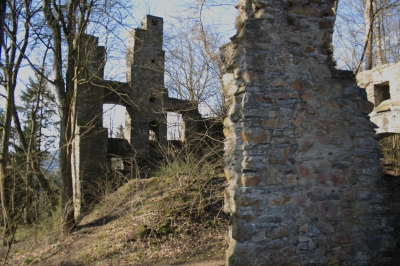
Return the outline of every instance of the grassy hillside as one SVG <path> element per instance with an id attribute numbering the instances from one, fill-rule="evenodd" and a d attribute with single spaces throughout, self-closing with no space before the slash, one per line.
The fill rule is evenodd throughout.
<path id="1" fill-rule="evenodd" d="M 184 159 L 165 164 L 150 179 L 133 179 L 112 193 L 110 184 L 106 181 L 98 186 L 98 192 L 101 197 L 100 203 L 93 207 L 81 220 L 77 229 L 69 236 L 64 239 L 59 239 L 59 215 L 55 215 L 38 225 L 27 228 L 19 228 L 15 242 L 9 254 L 8 265 L 140 265 L 171 264 L 212 259 L 222 259 L 226 248 L 224 237 L 227 231 L 227 218 L 222 212 L 224 180 L 220 162 L 199 160 L 190 156 Z M 5 256 L 6 251 L 3 247 L 0 251 L 0 257 Z"/>

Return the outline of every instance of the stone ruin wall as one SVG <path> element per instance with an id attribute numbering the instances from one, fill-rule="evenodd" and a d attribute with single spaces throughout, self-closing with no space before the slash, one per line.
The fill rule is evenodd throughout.
<path id="1" fill-rule="evenodd" d="M 237 20 L 238 33 L 231 42 L 221 48 L 225 68 L 223 91 L 227 101 L 228 115 L 224 122 L 225 146 L 225 171 L 228 183 L 225 193 L 225 210 L 231 215 L 228 238 L 227 265 L 297 265 L 324 264 L 337 261 L 344 265 L 369 265 L 373 263 L 386 263 L 394 253 L 398 252 L 396 235 L 399 204 L 390 202 L 389 195 L 381 179 L 380 152 L 378 143 L 374 138 L 374 127 L 368 116 L 374 106 L 367 100 L 366 91 L 357 87 L 354 76 L 351 72 L 335 70 L 331 46 L 333 27 L 335 19 L 334 7 L 338 2 L 331 0 L 242 0 L 238 5 L 240 14 Z"/>
<path id="2" fill-rule="evenodd" d="M 72 152 L 73 198 L 75 214 L 75 218 L 79 219 L 81 213 L 93 203 L 97 197 L 96 187 L 101 186 L 104 179 L 111 167 L 111 158 L 121 158 L 128 172 L 134 167 L 143 168 L 148 166 L 150 161 L 154 162 L 162 160 L 159 149 L 165 149 L 174 143 L 167 141 L 167 112 L 175 112 L 182 115 L 183 141 L 188 142 L 206 131 L 204 127 L 207 121 L 203 120 L 198 110 L 197 102 L 172 98 L 168 97 L 168 92 L 164 85 L 163 18 L 147 15 L 142 21 L 142 27 L 134 30 L 130 33 L 127 54 L 127 82 L 104 80 L 105 48 L 98 45 L 98 38 L 90 35 L 82 35 L 80 39 L 77 59 L 79 63 L 76 71 L 79 78 L 75 80 L 76 94 L 74 100 L 74 112 L 70 115 L 75 127 L 72 143 Z M 125 120 L 125 134 L 124 139 L 108 138 L 108 130 L 102 126 L 103 104 L 118 104 L 126 107 Z M 152 132 L 154 139 L 149 139 Z"/>
<path id="3" fill-rule="evenodd" d="M 357 74 L 357 83 L 361 88 L 365 88 L 370 102 L 374 103 L 374 110 L 369 114 L 372 122 L 377 125 L 376 132 L 378 134 L 387 135 L 384 133 L 400 133 L 400 62 L 394 63 L 377 66 L 370 70 L 362 72 Z"/>
<path id="4" fill-rule="evenodd" d="M 229 114 L 225 121 L 225 170 L 228 182 L 225 194 L 225 210 L 231 214 L 228 238 L 227 265 L 324 264 L 333 259 L 339 259 L 343 265 L 367 265 L 371 262 L 384 262 L 397 251 L 396 224 L 400 205 L 391 202 L 381 180 L 380 153 L 378 144 L 374 139 L 374 126 L 367 118 L 373 107 L 367 100 L 365 91 L 356 86 L 353 73 L 335 70 L 331 55 L 332 32 L 335 16 L 332 9 L 336 2 L 332 0 L 299 0 L 295 1 L 275 0 L 242 0 L 239 5 L 240 15 L 237 21 L 238 34 L 221 49 L 225 63 L 224 90 Z M 195 116 L 192 103 L 169 98 L 163 86 L 162 67 L 163 63 L 162 38 L 162 18 L 147 16 L 143 27 L 135 31 L 128 53 L 128 83 L 123 83 L 103 80 L 104 51 L 97 44 L 97 38 L 88 35 L 87 42 L 90 48 L 82 58 L 93 68 L 82 72 L 87 77 L 83 83 L 77 84 L 78 92 L 76 100 L 76 134 L 74 140 L 74 202 L 77 217 L 83 206 L 90 201 L 89 187 L 93 177 L 99 178 L 102 174 L 101 164 L 107 163 L 110 141 L 101 120 L 102 104 L 110 102 L 127 106 L 127 126 L 126 139 L 133 148 L 144 152 L 149 151 L 148 134 L 150 120 L 145 121 L 154 110 L 182 112 Z M 152 76 L 157 77 L 155 82 L 146 82 Z M 164 105 L 153 107 L 155 102 Z M 158 27 L 151 32 L 148 27 Z"/>

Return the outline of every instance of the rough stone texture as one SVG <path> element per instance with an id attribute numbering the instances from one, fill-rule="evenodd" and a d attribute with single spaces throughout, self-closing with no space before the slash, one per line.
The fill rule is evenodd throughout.
<path id="1" fill-rule="evenodd" d="M 356 86 L 354 75 L 349 72 L 335 70 L 332 58 L 331 42 L 335 17 L 332 9 L 336 2 L 332 0 L 293 1 L 269 0 L 243 0 L 237 5 L 240 14 L 236 22 L 239 29 L 238 34 L 232 38 L 232 42 L 221 47 L 225 68 L 223 79 L 228 115 L 224 122 L 225 146 L 225 172 L 228 183 L 225 193 L 225 210 L 231 214 L 228 238 L 227 265 L 304 265 L 325 264 L 334 259 L 342 265 L 366 265 L 377 262 L 386 262 L 391 255 L 387 252 L 396 250 L 397 239 L 392 236 L 393 226 L 399 211 L 387 201 L 387 191 L 379 185 L 381 173 L 379 145 L 374 138 L 374 126 L 368 119 L 373 106 L 367 100 L 365 91 Z"/>
<path id="2" fill-rule="evenodd" d="M 72 113 L 71 119 L 75 122 L 75 135 L 72 144 L 72 164 L 74 208 L 75 217 L 77 220 L 83 210 L 83 206 L 93 202 L 94 191 L 90 189 L 100 176 L 102 168 L 106 167 L 107 147 L 107 129 L 103 127 L 102 122 L 103 89 L 99 89 L 95 84 L 103 78 L 105 51 L 104 47 L 98 46 L 98 38 L 88 35 L 83 35 L 79 42 L 78 66 L 75 70 L 78 78 L 75 80 L 76 92 L 75 103 L 74 101 L 75 108 Z"/>
<path id="3" fill-rule="evenodd" d="M 93 195 L 100 179 L 104 177 L 110 167 L 112 157 L 118 157 L 125 160 L 125 166 L 130 167 L 133 158 L 143 161 L 159 159 L 157 149 L 167 146 L 167 112 L 176 112 L 182 114 L 183 125 L 185 126 L 183 137 L 184 141 L 190 139 L 192 134 L 198 133 L 206 123 L 200 121 L 201 117 L 198 111 L 197 103 L 168 97 L 168 92 L 164 87 L 164 53 L 162 49 L 163 37 L 163 19 L 159 17 L 147 16 L 142 20 L 142 27 L 131 32 L 127 53 L 127 83 L 104 80 L 105 48 L 98 46 L 98 38 L 88 35 L 83 36 L 79 44 L 78 55 L 79 65 L 76 70 L 79 78 L 75 81 L 76 90 L 75 101 L 75 108 L 71 117 L 75 123 L 75 135 L 72 142 L 73 178 L 75 215 L 78 219 L 84 207 L 93 203 Z M 126 107 L 125 139 L 109 139 L 102 122 L 103 104 L 118 104 Z"/>
<path id="4" fill-rule="evenodd" d="M 376 67 L 371 70 L 362 72 L 357 75 L 357 82 L 360 87 L 365 88 L 368 96 L 368 100 L 373 103 L 375 108 L 373 110 L 370 114 L 371 120 L 379 127 L 375 130 L 378 134 L 383 133 L 400 133 L 400 82 L 399 78 L 400 74 L 400 62 L 398 63 L 388 64 Z"/>

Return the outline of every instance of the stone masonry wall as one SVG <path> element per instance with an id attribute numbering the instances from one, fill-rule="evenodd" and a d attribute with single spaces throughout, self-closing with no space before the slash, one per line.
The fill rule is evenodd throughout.
<path id="1" fill-rule="evenodd" d="M 375 67 L 371 70 L 362 72 L 357 74 L 357 82 L 359 86 L 366 89 L 369 101 L 375 104 L 373 112 L 369 114 L 372 122 L 379 126 L 376 130 L 377 134 L 382 133 L 400 133 L 400 62 L 397 63 L 387 64 Z M 379 93 L 376 89 L 376 87 L 385 82 L 389 88 L 390 98 L 383 102 L 379 98 Z"/>
<path id="2" fill-rule="evenodd" d="M 77 220 L 82 212 L 95 201 L 95 189 L 110 168 L 112 157 L 118 157 L 124 160 L 126 168 L 130 167 L 134 156 L 140 167 L 147 169 L 149 161 L 156 161 L 160 159 L 159 148 L 167 148 L 167 112 L 172 111 L 182 114 L 182 118 L 186 123 L 185 140 L 191 137 L 190 132 L 200 129 L 201 116 L 198 110 L 198 103 L 168 97 L 168 91 L 164 87 L 163 18 L 147 15 L 142 21 L 142 27 L 131 32 L 127 52 L 127 83 L 104 80 L 105 48 L 98 45 L 98 37 L 87 35 L 81 35 L 77 52 L 78 65 L 75 70 L 79 78 L 75 79 L 76 94 L 74 100 L 74 109 L 71 118 L 74 122 L 74 129 L 75 133 L 72 143 L 72 156 L 73 192 L 75 216 Z M 126 107 L 125 139 L 109 139 L 107 129 L 103 127 L 103 104 L 119 104 Z"/>
<path id="3" fill-rule="evenodd" d="M 228 238 L 227 265 L 300 265 L 323 264 L 340 261 L 341 265 L 368 265 L 372 263 L 389 261 L 389 252 L 396 249 L 397 240 L 393 236 L 394 217 L 398 210 L 388 202 L 388 194 L 382 186 L 379 147 L 374 137 L 374 125 L 370 122 L 367 114 L 371 112 L 373 105 L 367 101 L 365 90 L 357 88 L 353 73 L 335 70 L 332 58 L 331 42 L 335 15 L 333 7 L 338 3 L 332 0 L 242 0 L 238 5 L 240 14 L 236 22 L 238 33 L 231 42 L 221 48 L 225 66 L 224 83 L 224 94 L 227 100 L 228 115 L 224 122 L 225 146 L 225 171 L 228 183 L 225 193 L 225 210 L 231 214 Z"/>
<path id="4" fill-rule="evenodd" d="M 127 79 L 131 89 L 129 97 L 133 100 L 133 104 L 127 107 L 127 112 L 126 117 L 130 126 L 130 132 L 127 132 L 126 137 L 136 152 L 141 156 L 148 154 L 150 149 L 149 136 L 150 124 L 154 125 L 155 137 L 160 146 L 166 145 L 167 137 L 166 133 L 167 129 L 166 113 L 164 110 L 164 98 L 168 96 L 164 88 L 164 62 L 163 39 L 163 18 L 148 15 L 142 21 L 142 27 L 131 32 L 127 56 Z"/>
<path id="5" fill-rule="evenodd" d="M 104 177 L 104 169 L 106 168 L 107 146 L 107 129 L 103 127 L 102 122 L 103 88 L 94 85 L 103 79 L 105 55 L 105 48 L 98 45 L 98 38 L 90 35 L 82 35 L 80 39 L 77 59 L 79 63 L 75 70 L 78 78 L 75 80 L 76 94 L 71 120 L 74 121 L 74 137 L 72 143 L 72 147 L 73 151 L 72 156 L 73 198 L 75 219 L 79 219 L 81 214 L 94 200 L 96 191 L 94 189 L 98 184 L 100 179 Z"/>

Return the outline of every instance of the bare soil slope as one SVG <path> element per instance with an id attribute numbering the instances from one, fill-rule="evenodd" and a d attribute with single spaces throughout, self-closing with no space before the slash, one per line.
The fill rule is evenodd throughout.
<path id="1" fill-rule="evenodd" d="M 116 191 L 105 195 L 101 202 L 92 208 L 82 220 L 74 232 L 64 239 L 60 239 L 58 229 L 53 222 L 30 228 L 21 228 L 17 234 L 16 241 L 9 253 L 9 258 L 6 265 L 117 265 L 195 265 L 199 266 L 216 265 L 224 265 L 224 251 L 226 247 L 224 236 L 227 231 L 227 218 L 222 212 L 224 178 L 220 175 L 209 175 L 203 180 L 189 175 L 183 176 L 178 174 L 174 179 L 167 178 L 135 179 L 130 181 Z M 7 250 L 0 248 L 0 256 L 4 258 Z M 57 216 L 52 218 L 57 221 Z"/>

